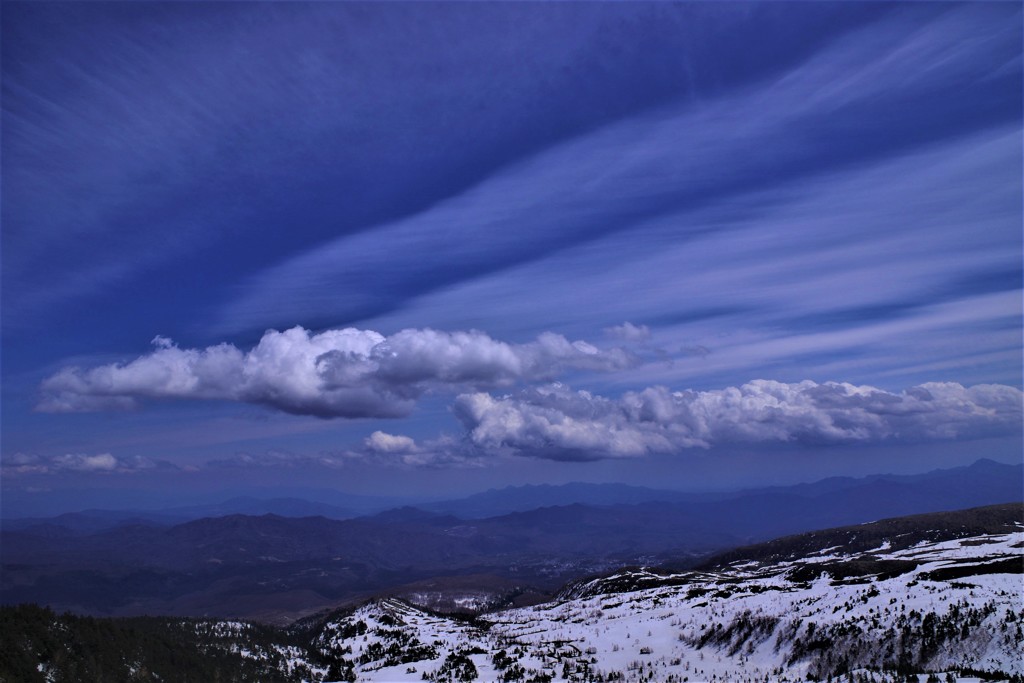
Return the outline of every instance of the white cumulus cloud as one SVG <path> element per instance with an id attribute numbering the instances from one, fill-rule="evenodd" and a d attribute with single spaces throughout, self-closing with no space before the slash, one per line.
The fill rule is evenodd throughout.
<path id="1" fill-rule="evenodd" d="M 571 342 L 561 335 L 546 332 L 527 344 L 510 344 L 496 340 L 479 331 L 447 332 L 428 329 L 406 329 L 388 337 L 372 330 L 334 329 L 314 334 L 299 326 L 285 331 L 269 330 L 255 347 L 247 352 L 227 343 L 199 349 L 182 349 L 163 336 L 154 339 L 155 350 L 130 362 L 88 368 L 66 367 L 44 381 L 37 409 L 44 412 L 78 412 L 133 409 L 144 399 L 216 399 L 264 405 L 288 413 L 332 417 L 399 417 L 411 413 L 417 398 L 430 389 L 449 387 L 458 390 L 511 385 L 518 381 L 547 380 L 568 369 L 613 370 L 633 366 L 637 359 L 622 349 L 601 350 L 583 341 Z"/>
<path id="2" fill-rule="evenodd" d="M 707 448 L 716 444 L 772 442 L 840 443 L 968 438 L 1019 432 L 1022 420 L 1022 391 L 1002 384 L 965 387 L 956 383 L 928 383 L 895 393 L 872 387 L 844 383 L 803 381 L 795 384 L 758 379 L 741 386 L 709 391 L 671 391 L 664 387 L 652 387 L 611 399 L 557 384 L 500 397 L 482 392 L 462 394 L 456 398 L 455 413 L 467 430 L 467 437 L 474 447 L 486 451 L 564 460 L 591 460 L 676 452 L 689 448 Z"/>
<path id="3" fill-rule="evenodd" d="M 445 435 L 419 443 L 409 436 L 389 434 L 381 431 L 376 431 L 365 439 L 363 451 L 349 451 L 347 456 L 361 459 L 369 457 L 382 464 L 421 467 L 479 467 L 487 464 L 480 451 L 464 441 Z"/>
<path id="4" fill-rule="evenodd" d="M 370 436 L 365 439 L 365 445 L 368 450 L 380 453 L 411 453 L 419 450 L 414 439 L 410 437 L 402 435 L 394 435 L 379 431 L 375 431 Z"/>

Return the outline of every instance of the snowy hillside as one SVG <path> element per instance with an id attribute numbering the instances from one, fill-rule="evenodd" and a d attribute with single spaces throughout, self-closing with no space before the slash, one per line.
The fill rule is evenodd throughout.
<path id="1" fill-rule="evenodd" d="M 896 673 L 955 672 L 985 672 L 1007 678 L 1024 675 L 1024 584 L 1022 580 L 1024 526 L 1015 531 L 934 542 L 924 541 L 897 550 L 887 541 L 866 552 L 849 553 L 837 547 L 796 560 L 775 562 L 739 561 L 715 571 L 666 575 L 637 570 L 575 585 L 563 600 L 534 607 L 491 613 L 472 624 L 434 616 L 393 599 L 368 604 L 344 620 L 328 622 L 317 645 L 325 652 L 341 653 L 352 665 L 350 673 L 360 680 L 528 680 L 779 681 L 829 678 L 895 680 Z M 645 584 L 650 587 L 620 593 L 623 586 Z"/>

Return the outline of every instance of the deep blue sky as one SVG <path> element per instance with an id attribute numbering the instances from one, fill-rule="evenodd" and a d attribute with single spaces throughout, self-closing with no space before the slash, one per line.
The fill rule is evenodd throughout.
<path id="1" fill-rule="evenodd" d="M 317 485 L 368 493 L 444 493 L 530 481 L 615 480 L 677 488 L 723 487 L 877 471 L 917 471 L 990 457 L 1020 460 L 1022 356 L 1022 23 L 1019 3 L 418 3 L 4 3 L 3 14 L 2 450 L 5 505 L 25 509 L 70 490 L 102 491 L 112 505 L 135 495 L 171 500 L 226 488 Z"/>

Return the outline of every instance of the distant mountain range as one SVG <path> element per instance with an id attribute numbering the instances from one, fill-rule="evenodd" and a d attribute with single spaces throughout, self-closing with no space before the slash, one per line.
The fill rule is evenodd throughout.
<path id="1" fill-rule="evenodd" d="M 40 525 L 52 525 L 75 531 L 90 533 L 122 526 L 144 525 L 157 526 L 170 526 L 198 519 L 234 515 L 262 515 L 271 514 L 286 517 L 301 517 L 320 516 L 333 519 L 346 519 L 359 516 L 358 512 L 351 509 L 325 503 L 294 498 L 260 498 L 247 496 L 233 498 L 214 504 L 170 507 L 155 511 L 90 509 L 46 518 L 23 518 L 3 521 L 3 529 L 8 530 L 18 530 Z"/>
<path id="2" fill-rule="evenodd" d="M 524 512 L 540 508 L 577 504 L 597 506 L 620 505 L 631 505 L 654 502 L 691 502 L 729 497 L 736 493 L 714 493 L 706 494 L 654 489 L 622 484 L 597 484 L 576 482 L 562 485 L 528 485 L 493 489 L 464 498 L 418 505 L 422 509 L 456 516 L 466 519 L 479 519 L 517 512 Z"/>
<path id="3" fill-rule="evenodd" d="M 897 493 L 917 497 L 907 509 L 916 510 L 928 505 L 927 499 L 941 498 L 941 509 L 954 509 L 987 500 L 1013 500 L 1021 497 L 1024 486 L 1024 466 L 1004 464 L 982 458 L 970 466 L 938 470 L 916 475 L 872 475 L 860 478 L 834 477 L 811 483 L 720 492 L 695 493 L 610 483 L 598 484 L 577 482 L 560 485 L 527 485 L 493 489 L 463 498 L 415 504 L 417 510 L 455 516 L 464 519 L 481 519 L 542 508 L 578 504 L 591 506 L 634 505 L 657 502 L 699 504 L 760 497 L 811 498 L 831 494 L 878 499 Z M 1 523 L 4 530 L 16 530 L 43 524 L 50 524 L 78 531 L 93 532 L 118 526 L 142 524 L 168 526 L 198 519 L 231 515 L 276 515 L 284 517 L 320 516 L 340 520 L 377 514 L 412 506 L 389 499 L 316 490 L 316 498 L 235 496 L 218 503 L 168 507 L 155 510 L 130 509 L 126 510 L 90 509 L 48 517 L 4 519 Z"/>
<path id="4" fill-rule="evenodd" d="M 84 519 L 85 525 L 116 526 L 123 520 L 147 521 L 160 524 L 174 524 L 206 517 L 233 514 L 279 514 L 283 516 L 302 516 L 321 515 L 333 518 L 348 518 L 376 513 L 396 507 L 423 502 L 428 498 L 410 498 L 406 496 L 379 496 L 355 494 L 334 489 L 284 486 L 224 490 L 166 504 L 158 503 L 160 499 L 146 500 L 146 504 L 126 504 L 111 509 L 95 501 L 107 499 L 93 490 L 61 490 L 59 500 L 56 492 L 27 496 L 6 490 L 2 502 L 2 524 L 22 525 L 28 520 L 34 522 L 60 517 L 69 523 Z M 47 510 L 60 510 L 51 514 Z M 139 493 L 135 498 L 145 498 Z"/>
<path id="5" fill-rule="evenodd" d="M 5 523 L 2 536 L 3 564 L 0 598 L 4 603 L 33 602 L 86 613 L 212 615 L 282 620 L 383 592 L 402 594 L 409 586 L 444 577 L 445 590 L 456 590 L 462 585 L 502 587 L 482 601 L 493 605 L 526 593 L 539 599 L 569 579 L 627 565 L 689 566 L 709 553 L 789 534 L 904 515 L 1021 501 L 1024 468 L 982 460 L 971 466 L 913 476 L 881 476 L 858 479 L 830 479 L 816 484 L 709 495 L 696 495 L 612 485 L 573 484 L 562 487 L 518 487 L 419 508 L 398 508 L 359 518 L 331 519 L 324 515 L 289 517 L 279 514 L 229 514 L 176 523 L 173 513 L 161 518 L 122 517 L 101 511 Z M 302 503 L 282 498 L 275 501 L 236 501 L 231 504 L 258 510 L 270 502 L 281 510 L 302 511 Z M 507 512 L 480 518 L 488 509 Z M 508 513 L 510 506 L 533 506 Z"/>

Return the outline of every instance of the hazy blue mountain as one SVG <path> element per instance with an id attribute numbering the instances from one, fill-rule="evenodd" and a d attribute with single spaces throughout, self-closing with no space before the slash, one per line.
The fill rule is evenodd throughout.
<path id="1" fill-rule="evenodd" d="M 58 516 L 86 511 L 98 520 L 105 516 L 118 521 L 132 517 L 165 523 L 168 516 L 175 518 L 172 522 L 220 514 L 246 513 L 251 514 L 279 514 L 295 516 L 287 509 L 288 505 L 302 505 L 306 509 L 296 508 L 302 514 L 320 514 L 324 512 L 344 516 L 372 514 L 396 507 L 436 500 L 436 497 L 382 496 L 361 495 L 333 489 L 296 486 L 276 486 L 225 489 L 184 496 L 179 492 L 156 493 L 149 491 L 139 491 L 130 496 L 120 495 L 116 506 L 112 505 L 108 496 L 97 490 L 61 490 L 59 494 L 40 492 L 28 497 L 23 493 L 5 491 L 0 509 L 4 524 L 28 518 L 35 520 L 52 520 Z M 313 511 L 313 503 L 329 506 L 319 512 Z M 224 506 L 224 511 L 216 511 L 217 506 Z"/>
<path id="2" fill-rule="evenodd" d="M 2 527 L 5 531 L 11 531 L 48 526 L 62 529 L 67 532 L 92 533 L 125 525 L 146 525 L 167 526 L 188 521 L 191 517 L 184 515 L 177 515 L 166 512 L 154 512 L 134 510 L 112 510 L 91 509 L 78 512 L 66 513 L 52 517 L 42 518 L 23 518 L 3 520 Z"/>
<path id="3" fill-rule="evenodd" d="M 871 506 L 892 504 L 899 509 L 900 501 L 888 501 L 887 496 L 908 496 L 914 501 L 903 506 L 910 509 L 930 508 L 934 505 L 945 506 L 933 509 L 954 509 L 980 504 L 1018 500 L 1024 492 L 1024 465 L 1009 465 L 982 458 L 970 466 L 936 470 L 922 474 L 908 475 L 885 474 L 862 477 L 832 477 L 812 483 L 707 493 L 694 493 L 616 484 L 573 483 L 562 485 L 529 485 L 490 490 L 464 498 L 418 505 L 423 510 L 452 515 L 466 519 L 477 519 L 547 507 L 577 504 L 592 505 L 631 505 L 656 502 L 691 504 L 710 504 L 726 501 L 746 501 L 757 508 L 760 497 L 767 496 L 784 503 L 791 497 L 810 499 L 834 495 L 857 509 L 856 517 L 863 517 Z M 822 515 L 841 518 L 844 512 L 838 511 Z"/>
<path id="4" fill-rule="evenodd" d="M 969 467 L 910 476 L 833 480 L 824 485 L 744 491 L 724 496 L 692 496 L 628 487 L 579 484 L 562 487 L 523 487 L 482 494 L 471 501 L 475 504 L 536 504 L 557 495 L 566 502 L 583 495 L 602 504 L 570 502 L 476 519 L 406 506 L 357 519 L 236 514 L 204 518 L 170 526 L 145 521 L 89 531 L 77 520 L 69 529 L 54 521 L 3 531 L 4 565 L 2 600 L 8 602 L 33 601 L 61 608 L 117 614 L 138 613 L 248 615 L 298 614 L 429 579 L 477 576 L 495 577 L 484 582 L 515 581 L 522 589 L 541 594 L 574 577 L 635 564 L 689 566 L 706 554 L 743 544 L 811 530 L 869 522 L 883 518 L 1021 501 L 1022 467 L 983 461 Z M 290 500 L 273 504 L 294 512 L 303 507 Z M 665 495 L 670 499 L 625 503 L 608 500 L 634 500 Z M 231 505 L 261 507 L 269 502 L 241 500 Z M 598 498 L 605 490 L 615 495 Z"/>
<path id="5" fill-rule="evenodd" d="M 834 477 L 811 483 L 721 492 L 695 493 L 617 484 L 572 483 L 561 485 L 529 485 L 490 490 L 459 499 L 411 504 L 403 499 L 387 499 L 355 495 L 323 489 L 289 491 L 289 496 L 233 496 L 218 502 L 169 507 L 153 510 L 112 510 L 92 509 L 45 518 L 4 519 L 5 530 L 21 530 L 44 523 L 88 533 L 132 524 L 171 525 L 197 519 L 237 514 L 258 515 L 272 514 L 284 517 L 322 516 L 331 519 L 347 519 L 361 515 L 379 515 L 390 510 L 407 510 L 381 519 L 395 521 L 395 515 L 448 515 L 468 520 L 482 519 L 543 508 L 573 505 L 606 506 L 664 503 L 701 506 L 728 503 L 722 509 L 755 525 L 762 521 L 772 530 L 786 533 L 793 525 L 780 522 L 795 516 L 799 522 L 795 528 L 808 528 L 803 520 L 808 516 L 824 525 L 845 523 L 850 519 L 872 519 L 880 515 L 952 509 L 1021 499 L 1024 484 L 1024 467 L 982 459 L 971 465 L 913 475 L 873 475 L 860 478 Z M 777 520 L 758 520 L 762 510 L 771 505 L 778 505 Z M 833 497 L 834 501 L 816 509 L 799 501 Z M 299 497 L 304 492 L 312 497 Z"/>
<path id="6" fill-rule="evenodd" d="M 2 527 L 7 530 L 20 530 L 43 524 L 47 524 L 83 532 L 94 532 L 122 526 L 145 525 L 168 526 L 198 519 L 238 514 L 259 516 L 269 514 L 290 517 L 322 516 L 332 519 L 347 519 L 378 510 L 387 509 L 392 501 L 377 502 L 376 506 L 359 505 L 355 509 L 324 502 L 294 497 L 261 498 L 252 496 L 238 496 L 214 503 L 169 507 L 156 510 L 115 510 L 93 509 L 42 518 L 22 518 L 3 520 Z M 339 494 L 338 499 L 344 501 L 344 494 Z"/>
<path id="7" fill-rule="evenodd" d="M 681 502 L 720 498 L 736 494 L 706 494 L 657 489 L 621 484 L 598 484 L 574 482 L 562 485 L 534 485 L 514 486 L 490 490 L 463 498 L 418 505 L 421 509 L 458 516 L 466 519 L 491 517 L 514 512 L 521 512 L 539 508 L 574 504 L 605 505 L 636 504 L 657 501 Z"/>
<path id="8" fill-rule="evenodd" d="M 271 498 L 267 499 L 249 496 L 232 498 L 217 504 L 172 508 L 165 509 L 161 512 L 186 519 L 195 519 L 237 514 L 252 515 L 272 514 L 287 517 L 323 516 L 332 519 L 344 519 L 356 516 L 359 514 L 351 509 L 327 503 L 292 497 Z"/>

